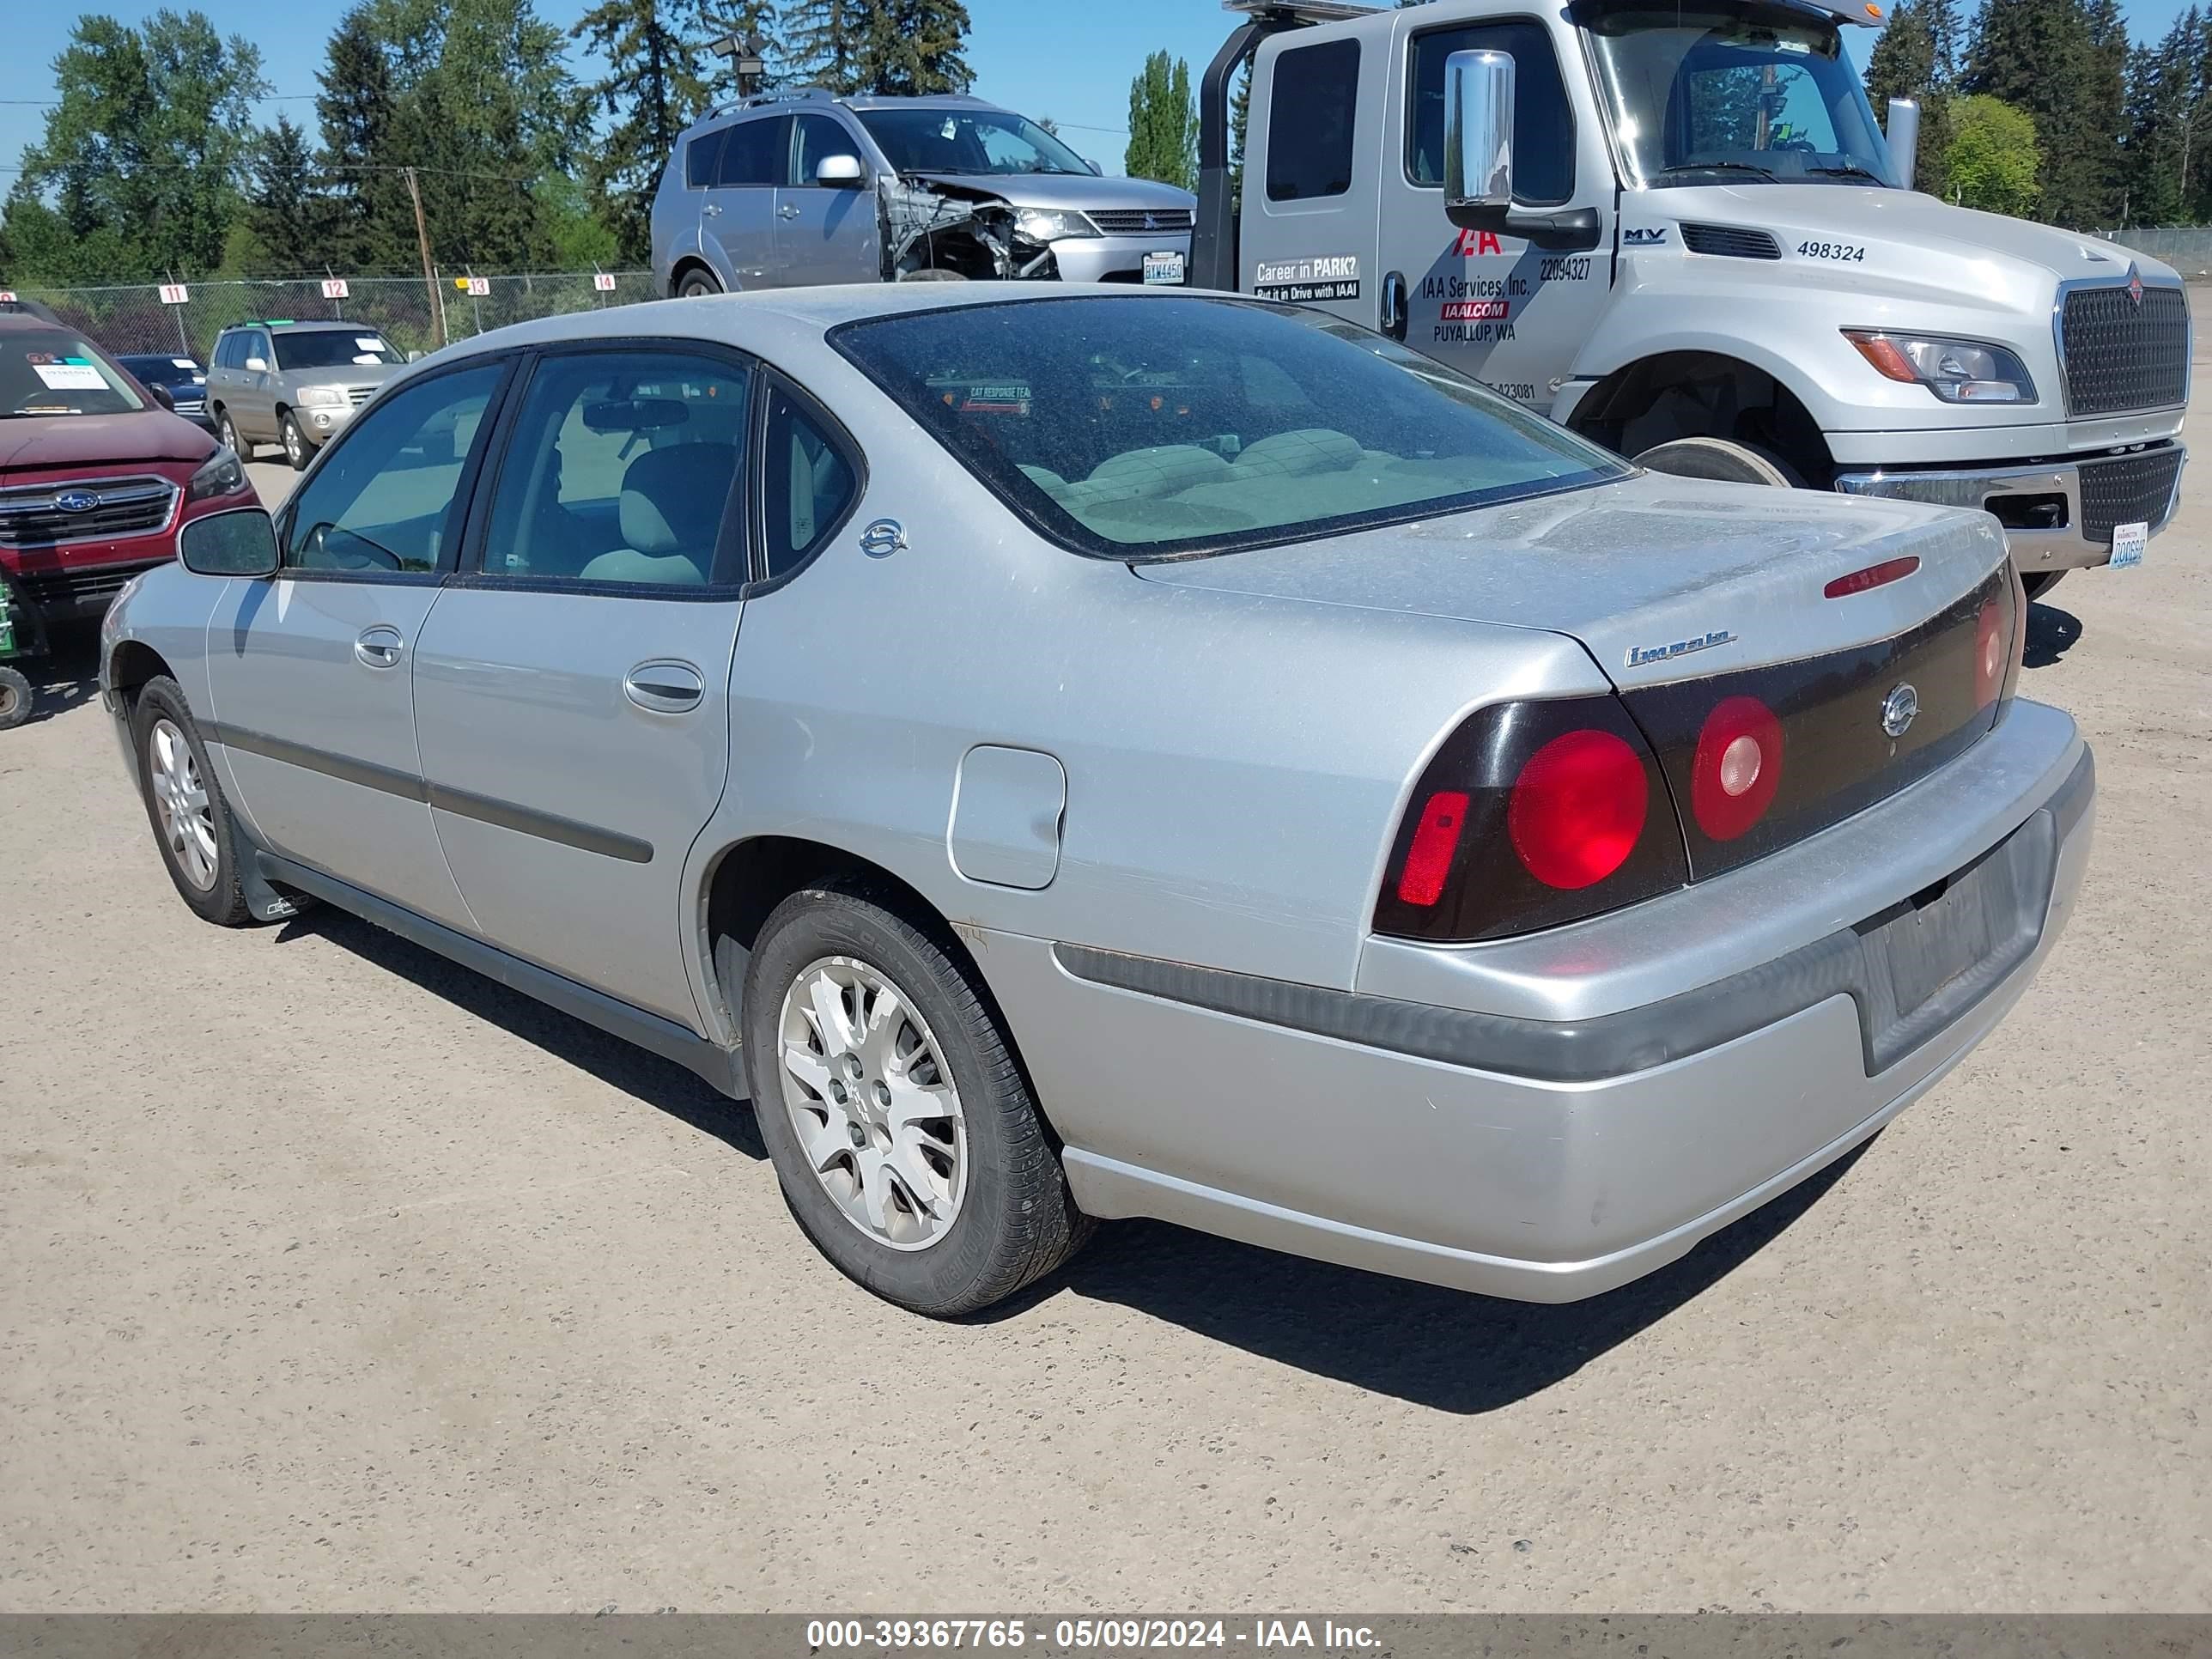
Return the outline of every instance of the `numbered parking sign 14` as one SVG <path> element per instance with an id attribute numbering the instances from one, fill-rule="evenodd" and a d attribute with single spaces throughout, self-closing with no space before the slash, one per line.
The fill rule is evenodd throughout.
<path id="1" fill-rule="evenodd" d="M 593 285 L 596 291 L 604 292 L 613 292 L 617 286 L 615 277 L 612 274 L 603 272 L 594 272 Z"/>

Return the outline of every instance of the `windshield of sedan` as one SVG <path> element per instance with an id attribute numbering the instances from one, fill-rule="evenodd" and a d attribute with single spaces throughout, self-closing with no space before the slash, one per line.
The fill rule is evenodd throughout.
<path id="1" fill-rule="evenodd" d="M 144 410 L 148 405 L 126 377 L 107 362 L 91 344 L 65 330 L 0 333 L 0 418 L 123 413 Z"/>
<path id="2" fill-rule="evenodd" d="M 286 333 L 276 336 L 274 343 L 279 368 L 285 370 L 401 364 L 405 359 L 373 328 L 354 329 L 348 328 Z"/>
<path id="3" fill-rule="evenodd" d="M 1019 115 L 1000 111 L 889 108 L 857 111 L 861 123 L 895 168 L 901 172 L 952 174 L 1091 174 L 1088 164 L 1049 132 Z"/>
<path id="4" fill-rule="evenodd" d="M 834 343 L 981 479 L 1052 538 L 1080 552 L 1125 560 L 1224 551 L 1432 515 L 1623 477 L 1623 463 L 1461 375 L 1370 331 L 1318 312 L 1226 299 L 1118 296 L 1030 301 L 915 312 L 848 325 L 833 333 Z"/>
<path id="5" fill-rule="evenodd" d="M 1642 185 L 1779 181 L 1887 186 L 1893 183 L 1889 156 L 1857 75 L 1832 24 L 1767 12 L 1715 6 L 1686 10 L 1604 12 L 1588 23 L 1603 100 L 1624 157 Z"/>

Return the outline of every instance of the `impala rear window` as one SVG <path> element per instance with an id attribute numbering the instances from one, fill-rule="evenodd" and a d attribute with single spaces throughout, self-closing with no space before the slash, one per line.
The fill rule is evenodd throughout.
<path id="1" fill-rule="evenodd" d="M 1039 300 L 923 311 L 844 325 L 833 342 L 967 467 L 1047 535 L 1079 552 L 1123 559 L 1188 556 L 1334 533 L 1591 484 L 1625 475 L 1624 464 L 1456 373 L 1375 334 L 1318 312 L 1227 299 L 1134 295 Z"/>

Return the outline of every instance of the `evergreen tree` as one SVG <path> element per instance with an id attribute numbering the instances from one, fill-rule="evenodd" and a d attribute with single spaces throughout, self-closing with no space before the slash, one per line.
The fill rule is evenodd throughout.
<path id="1" fill-rule="evenodd" d="M 838 94 L 865 90 L 864 73 L 869 58 L 869 38 L 876 9 L 870 0 L 787 0 L 783 9 L 784 25 L 783 52 L 791 80 L 799 85 L 821 87 Z"/>
<path id="2" fill-rule="evenodd" d="M 2052 222 L 2075 227 L 2093 226 L 2104 216 L 2106 189 L 2117 137 L 2099 133 L 2100 110 L 2104 96 L 2099 49 L 2092 39 L 2089 14 L 2082 0 L 1988 0 L 1979 16 L 1960 89 L 1969 94 L 1994 96 L 2031 116 L 2041 144 L 2043 160 L 2039 191 L 2042 213 Z"/>
<path id="3" fill-rule="evenodd" d="M 255 161 L 255 179 L 246 216 L 263 268 L 270 273 L 296 273 L 320 269 L 329 257 L 327 204 L 321 192 L 319 170 L 305 131 L 282 113 L 275 127 L 262 135 Z"/>
<path id="4" fill-rule="evenodd" d="M 1230 106 L 1231 137 L 1229 158 L 1232 199 L 1240 208 L 1250 113 L 1251 75 L 1249 62 L 1239 70 Z"/>
<path id="5" fill-rule="evenodd" d="M 862 31 L 862 56 L 858 73 L 864 89 L 884 95 L 926 95 L 966 93 L 973 84 L 973 72 L 964 56 L 964 42 L 971 22 L 963 0 L 872 0 Z"/>
<path id="6" fill-rule="evenodd" d="M 598 216 L 613 233 L 621 258 L 649 258 L 651 202 L 678 136 L 708 101 L 708 76 L 702 71 L 702 49 L 711 27 L 696 0 L 599 0 L 572 27 L 570 38 L 587 42 L 611 66 L 607 75 L 586 88 L 586 94 L 611 122 L 584 161 L 585 182 Z"/>
<path id="7" fill-rule="evenodd" d="M 328 259 L 343 267 L 365 271 L 409 270 L 416 259 L 416 241 L 410 198 L 404 182 L 396 172 L 374 170 L 397 161 L 392 145 L 397 98 L 392 72 L 368 3 L 345 12 L 330 40 L 315 102 L 322 141 L 322 164 L 331 185 Z"/>
<path id="8" fill-rule="evenodd" d="M 1895 97 L 1917 100 L 1920 109 L 1920 125 L 1914 165 L 1914 189 L 1945 198 L 1949 193 L 1948 155 L 1951 135 L 1948 110 L 1949 95 L 1930 19 L 1929 0 L 1906 0 L 1893 10 L 1869 58 L 1867 76 L 1869 96 L 1878 115 L 1887 123 L 1888 100 Z"/>
<path id="9" fill-rule="evenodd" d="M 1141 72 L 1132 80 L 1129 104 L 1129 139 L 1125 153 L 1125 169 L 1129 177 L 1150 179 L 1191 190 L 1196 183 L 1198 124 L 1187 62 L 1160 50 L 1149 56 Z"/>
<path id="10" fill-rule="evenodd" d="M 2204 84 L 2207 31 L 2203 15 L 2194 6 L 2179 19 L 2157 46 L 2139 49 L 2130 56 L 2127 104 L 2130 131 L 2126 174 L 2129 221 L 2142 226 L 2188 222 L 2205 203 L 2207 113 Z"/>
<path id="11" fill-rule="evenodd" d="M 1987 95 L 1971 95 L 1960 100 L 1954 113 L 1954 131 L 1948 155 L 1949 168 L 1960 206 L 2023 217 L 2034 210 L 2040 157 L 2033 119 L 2024 112 Z"/>

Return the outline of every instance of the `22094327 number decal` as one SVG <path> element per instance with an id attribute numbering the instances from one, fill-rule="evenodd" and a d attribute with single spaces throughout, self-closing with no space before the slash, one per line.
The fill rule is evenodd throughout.
<path id="1" fill-rule="evenodd" d="M 1823 241 L 1808 240 L 1801 242 L 1796 251 L 1801 257 L 1845 262 L 1863 262 L 1866 252 L 1863 246 Z"/>

